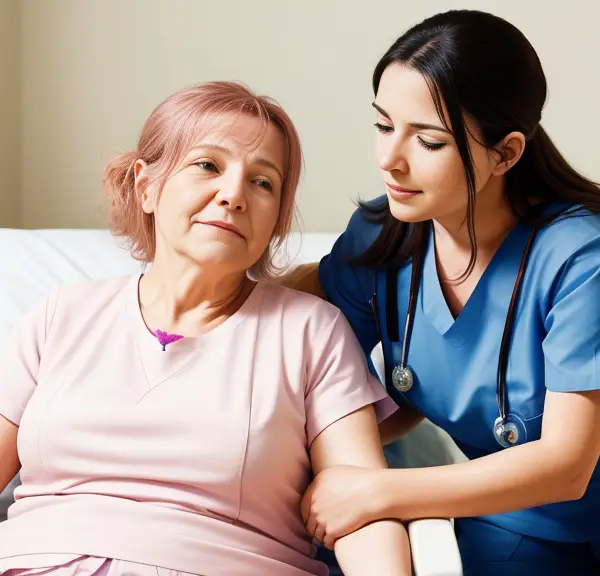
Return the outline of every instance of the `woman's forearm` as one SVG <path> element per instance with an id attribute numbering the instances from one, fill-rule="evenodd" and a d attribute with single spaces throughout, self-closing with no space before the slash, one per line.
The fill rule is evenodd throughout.
<path id="1" fill-rule="evenodd" d="M 582 496 L 589 481 L 574 464 L 547 442 L 539 440 L 467 462 L 430 468 L 389 470 L 382 471 L 374 488 L 375 497 L 380 499 L 377 517 L 410 520 L 420 518 L 443 518 L 462 517 L 503 513 L 550 503 L 577 499 Z"/>
<path id="2" fill-rule="evenodd" d="M 405 528 L 400 522 L 392 520 L 384 520 L 366 526 L 361 529 L 338 540 L 335 545 L 335 553 L 341 568 L 346 576 L 411 576 L 411 556 L 408 536 Z"/>

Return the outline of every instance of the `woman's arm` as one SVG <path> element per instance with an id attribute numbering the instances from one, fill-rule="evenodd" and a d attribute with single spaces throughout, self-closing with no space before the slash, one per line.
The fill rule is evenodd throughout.
<path id="1" fill-rule="evenodd" d="M 379 429 L 382 445 L 386 445 L 391 443 L 405 435 L 421 422 L 425 418 L 413 408 L 407 404 L 399 405 L 398 411 L 379 425 Z M 289 272 L 280 276 L 277 280 L 278 284 L 320 297 L 326 299 L 325 293 L 319 282 L 318 275 L 318 263 L 301 264 Z"/>
<path id="2" fill-rule="evenodd" d="M 411 572 L 410 551 L 407 532 L 400 522 L 392 520 L 383 520 L 371 524 L 335 542 L 335 553 L 346 576 L 377 574 L 379 576 L 410 576 Z M 384 469 L 386 465 L 377 428 L 374 410 L 371 406 L 367 406 L 335 422 L 318 435 L 312 444 L 310 451 L 313 470 L 315 475 L 332 466 L 345 465 L 367 468 Z M 308 531 L 318 540 L 324 540 L 325 545 L 331 548 L 334 544 L 325 537 L 325 531 L 316 518 L 310 515 L 311 491 L 304 498 L 302 508 Z"/>
<path id="3" fill-rule="evenodd" d="M 14 326 L 9 337 L 0 350 L 0 491 L 2 491 L 15 476 L 21 467 L 17 452 L 17 434 L 23 412 L 36 388 L 40 361 L 56 306 L 59 290 L 55 290 L 38 301 Z"/>
<path id="4" fill-rule="evenodd" d="M 429 469 L 390 470 L 378 480 L 376 490 L 385 495 L 376 517 L 397 517 L 406 520 L 427 517 L 459 517 L 503 513 L 536 506 L 581 498 L 586 490 L 600 454 L 600 391 L 577 393 L 559 393 L 547 391 L 541 439 L 468 462 Z"/>
<path id="5" fill-rule="evenodd" d="M 17 437 L 18 427 L 14 424 L 2 416 L 0 416 L 0 493 L 4 490 L 9 483 L 16 475 L 20 468 L 20 465 L 17 453 Z"/>

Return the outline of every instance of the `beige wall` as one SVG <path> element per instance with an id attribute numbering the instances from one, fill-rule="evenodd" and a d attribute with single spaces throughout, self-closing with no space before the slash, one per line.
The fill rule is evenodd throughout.
<path id="1" fill-rule="evenodd" d="M 20 216 L 20 54 L 20 24 L 18 0 L 0 0 L 0 227 L 18 227 L 21 221 Z"/>
<path id="2" fill-rule="evenodd" d="M 551 97 L 544 119 L 547 128 L 576 167 L 600 180 L 597 135 L 600 131 L 600 119 L 595 102 L 600 86 L 596 63 L 600 47 L 597 24 L 600 13 L 596 0 L 567 2 L 486 0 L 439 1 L 365 0 L 251 0 L 22 0 L 22 222 L 27 227 L 96 227 L 104 224 L 97 200 L 103 163 L 115 149 L 131 148 L 146 116 L 163 97 L 187 84 L 214 79 L 236 79 L 281 101 L 296 122 L 305 147 L 306 171 L 300 190 L 300 206 L 305 230 L 336 231 L 344 226 L 358 196 L 370 198 L 382 191 L 374 166 L 370 76 L 377 61 L 389 44 L 407 27 L 426 16 L 453 7 L 480 7 L 510 19 L 528 35 L 540 54 L 550 83 Z"/>

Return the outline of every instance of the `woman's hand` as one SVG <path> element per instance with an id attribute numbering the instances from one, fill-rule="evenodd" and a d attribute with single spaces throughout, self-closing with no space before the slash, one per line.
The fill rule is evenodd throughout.
<path id="1" fill-rule="evenodd" d="M 378 519 L 378 513 L 382 510 L 380 492 L 377 488 L 379 478 L 386 470 L 365 468 L 350 466 L 333 466 L 322 471 L 309 487 L 302 500 L 301 511 L 308 533 L 331 550 L 338 539 L 349 534 Z"/>

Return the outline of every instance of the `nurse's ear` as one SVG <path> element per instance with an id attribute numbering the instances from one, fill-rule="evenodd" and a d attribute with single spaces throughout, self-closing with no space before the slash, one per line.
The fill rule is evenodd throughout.
<path id="1" fill-rule="evenodd" d="M 525 148 L 526 142 L 524 134 L 520 132 L 511 132 L 496 145 L 494 149 L 498 154 L 498 162 L 492 172 L 496 176 L 502 176 L 516 164 L 521 157 Z"/>

